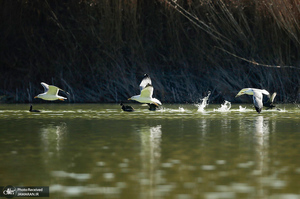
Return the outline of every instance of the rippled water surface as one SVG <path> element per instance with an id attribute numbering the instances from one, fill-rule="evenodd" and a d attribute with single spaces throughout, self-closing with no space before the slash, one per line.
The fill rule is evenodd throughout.
<path id="1" fill-rule="evenodd" d="M 201 106 L 177 104 L 173 105 L 164 104 L 161 110 L 151 111 L 139 104 L 130 104 L 135 107 L 135 112 L 123 112 L 118 104 L 75 104 L 56 103 L 52 104 L 34 104 L 32 108 L 41 110 L 41 113 L 29 113 L 29 104 L 0 104 L 0 186 L 50 186 L 50 198 L 96 198 L 153 199 L 167 198 L 174 199 L 194 199 L 198 198 L 217 199 L 251 198 L 292 199 L 300 199 L 300 106 L 296 104 L 281 104 L 277 106 L 282 110 L 264 110 L 258 115 L 251 104 L 235 105 L 230 104 Z"/>

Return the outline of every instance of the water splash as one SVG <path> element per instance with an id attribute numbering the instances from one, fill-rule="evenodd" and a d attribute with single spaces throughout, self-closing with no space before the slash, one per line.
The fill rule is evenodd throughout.
<path id="1" fill-rule="evenodd" d="M 170 112 L 182 112 L 180 113 L 187 111 L 182 107 L 177 108 L 179 109 L 169 109 Z"/>
<path id="2" fill-rule="evenodd" d="M 208 100 L 211 93 L 210 91 L 209 91 L 207 96 L 200 100 L 202 101 L 202 102 L 198 104 L 195 104 L 195 106 L 199 109 L 196 111 L 200 112 L 204 112 L 204 108 L 208 106 Z"/>
<path id="3" fill-rule="evenodd" d="M 231 106 L 231 102 L 225 100 L 225 101 L 222 105 L 221 103 L 221 107 L 217 109 L 214 109 L 214 111 L 223 112 L 228 112 L 230 110 Z"/>
<path id="4" fill-rule="evenodd" d="M 184 112 L 186 110 L 182 107 L 179 107 L 179 112 Z"/>
<path id="5" fill-rule="evenodd" d="M 160 108 L 155 111 L 160 112 L 162 113 L 167 111 L 169 109 L 167 108 L 166 108 L 162 106 Z M 153 112 L 155 112 L 154 110 Z"/>
<path id="6" fill-rule="evenodd" d="M 239 106 L 239 111 L 241 112 L 245 112 L 246 111 L 246 107 Z"/>
<path id="7" fill-rule="evenodd" d="M 282 109 L 276 109 L 280 112 L 288 112 L 285 108 L 285 107 Z"/>

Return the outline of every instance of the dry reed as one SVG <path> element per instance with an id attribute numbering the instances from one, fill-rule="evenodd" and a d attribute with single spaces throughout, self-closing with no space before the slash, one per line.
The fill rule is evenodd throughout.
<path id="1" fill-rule="evenodd" d="M 70 92 L 70 102 L 115 102 L 122 101 L 139 92 L 138 85 L 144 73 L 149 73 L 153 80 L 154 95 L 162 101 L 171 103 L 196 102 L 210 90 L 212 102 L 235 101 L 235 92 L 244 87 L 256 87 L 278 92 L 277 102 L 299 102 L 300 81 L 300 4 L 299 0 L 219 0 L 215 1 L 207 0 L 194 1 L 190 0 L 166 0 L 144 1 L 137 0 L 115 1 L 87 0 L 63 1 L 15 0 L 17 1 L 2 1 L 0 8 L 1 12 L 0 47 L 0 100 L 7 102 L 31 102 L 36 94 L 42 91 L 41 81 L 57 85 Z"/>

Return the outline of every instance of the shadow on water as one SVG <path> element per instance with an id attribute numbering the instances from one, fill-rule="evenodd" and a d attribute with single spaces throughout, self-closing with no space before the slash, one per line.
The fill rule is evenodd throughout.
<path id="1" fill-rule="evenodd" d="M 69 104 L 65 105 L 49 104 L 40 104 L 38 108 L 42 113 L 29 113 L 26 105 L 0 105 L 0 120 L 1 132 L 0 143 L 2 147 L 0 159 L 2 172 L 0 176 L 0 180 L 4 185 L 27 186 L 31 185 L 42 186 L 50 186 L 50 196 L 57 198 L 195 198 L 285 198 L 291 197 L 300 198 L 299 192 L 300 186 L 298 182 L 300 173 L 299 144 L 300 138 L 299 123 L 300 109 L 294 105 L 285 105 L 281 107 L 283 111 L 269 110 L 264 110 L 261 114 L 257 114 L 252 105 L 231 105 L 229 101 L 221 105 L 202 105 L 164 105 L 161 110 L 151 111 L 138 104 L 133 104 L 136 111 L 131 113 L 123 112 L 118 105 L 110 104 Z"/>

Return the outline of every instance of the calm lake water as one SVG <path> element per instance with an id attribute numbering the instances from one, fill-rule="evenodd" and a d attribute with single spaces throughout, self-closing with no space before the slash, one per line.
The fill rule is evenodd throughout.
<path id="1" fill-rule="evenodd" d="M 118 104 L 77 104 L 56 103 L 52 104 L 33 104 L 33 108 L 41 110 L 41 113 L 29 113 L 29 104 L 0 104 L 0 186 L 50 186 L 50 198 L 80 198 L 167 199 L 224 199 L 245 198 L 300 199 L 300 106 L 295 104 L 280 104 L 281 111 L 273 110 L 264 110 L 258 115 L 251 104 L 235 105 L 209 105 L 202 111 L 201 106 L 177 104 L 173 105 L 165 104 L 161 110 L 151 111 L 139 104 L 131 104 L 137 110 L 133 112 L 123 112 Z"/>

